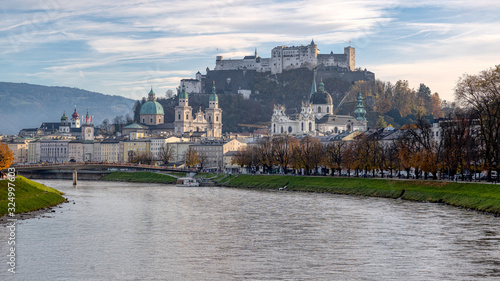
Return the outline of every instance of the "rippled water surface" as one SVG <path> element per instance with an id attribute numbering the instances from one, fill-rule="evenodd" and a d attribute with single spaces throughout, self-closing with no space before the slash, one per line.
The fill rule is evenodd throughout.
<path id="1" fill-rule="evenodd" d="M 232 189 L 213 187 L 185 188 L 168 185 L 92 182 L 80 181 L 78 188 L 73 188 L 71 181 L 40 181 L 65 192 L 71 202 L 64 204 L 48 217 L 20 221 L 17 230 L 17 273 L 13 275 L 7 272 L 7 245 L 8 229 L 0 227 L 0 247 L 2 251 L 0 280 L 498 280 L 500 276 L 500 218 L 475 212 L 437 204 L 407 202 L 398 200 L 320 194 Z"/>

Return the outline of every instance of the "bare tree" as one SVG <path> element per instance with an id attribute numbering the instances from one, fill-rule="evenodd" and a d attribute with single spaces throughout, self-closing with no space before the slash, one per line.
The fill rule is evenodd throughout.
<path id="1" fill-rule="evenodd" d="M 459 81 L 455 89 L 455 93 L 456 97 L 462 104 L 475 110 L 478 117 L 478 121 L 480 129 L 479 134 L 483 151 L 482 157 L 484 162 L 484 167 L 488 172 L 488 179 L 491 179 L 491 170 L 495 169 L 500 173 L 500 148 L 498 141 L 500 138 L 500 64 L 492 68 L 481 72 L 477 75 L 464 75 Z"/>
<path id="2" fill-rule="evenodd" d="M 159 158 L 158 160 L 162 161 L 164 164 L 165 166 L 173 160 L 174 151 L 174 147 L 167 143 L 163 147 L 162 146 L 159 154 Z"/>

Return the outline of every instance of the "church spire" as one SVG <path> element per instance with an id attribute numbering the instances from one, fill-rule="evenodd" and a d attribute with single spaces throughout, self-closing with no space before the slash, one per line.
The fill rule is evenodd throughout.
<path id="1" fill-rule="evenodd" d="M 313 77 L 311 89 L 310 95 L 310 99 L 317 90 L 316 89 L 315 73 L 315 69 L 313 69 Z"/>
<path id="2" fill-rule="evenodd" d="M 366 114 L 366 110 L 364 108 L 363 103 L 363 99 L 361 93 L 359 93 L 358 96 L 357 101 L 358 103 L 354 112 L 355 116 L 357 121 L 366 121 L 365 114 Z"/>

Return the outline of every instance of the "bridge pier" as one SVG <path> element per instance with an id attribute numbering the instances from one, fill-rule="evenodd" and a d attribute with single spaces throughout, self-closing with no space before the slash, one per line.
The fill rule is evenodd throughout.
<path id="1" fill-rule="evenodd" d="M 76 168 L 73 172 L 73 186 L 77 186 L 77 171 Z"/>

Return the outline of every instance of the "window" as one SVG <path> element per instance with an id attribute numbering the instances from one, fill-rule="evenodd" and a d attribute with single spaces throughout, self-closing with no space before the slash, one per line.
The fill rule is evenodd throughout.
<path id="1" fill-rule="evenodd" d="M 143 116 L 142 121 L 142 123 L 145 123 L 145 118 Z"/>
<path id="2" fill-rule="evenodd" d="M 211 122 L 211 116 L 210 115 L 208 119 L 210 119 L 207 121 Z"/>
<path id="3" fill-rule="evenodd" d="M 326 113 L 331 113 L 329 111 L 329 107 L 326 108 Z"/>
<path id="4" fill-rule="evenodd" d="M 153 118 L 151 116 L 150 121 L 150 123 L 153 123 Z"/>
<path id="5" fill-rule="evenodd" d="M 292 128 L 290 125 L 288 128 L 288 132 L 291 133 L 292 133 Z"/>
<path id="6" fill-rule="evenodd" d="M 284 129 L 283 131 L 283 127 L 281 127 L 281 133 L 283 133 Z"/>
<path id="7" fill-rule="evenodd" d="M 312 124 L 310 121 L 309 126 L 309 131 L 312 131 Z"/>
<path id="8" fill-rule="evenodd" d="M 178 120 L 182 119 L 181 118 L 181 115 L 179 113 L 178 115 Z"/>
<path id="9" fill-rule="evenodd" d="M 186 120 L 190 119 L 189 118 L 189 115 L 187 113 L 186 115 Z"/>
<path id="10" fill-rule="evenodd" d="M 276 133 L 276 124 L 273 124 L 273 133 Z"/>
<path id="11" fill-rule="evenodd" d="M 322 107 L 318 106 L 318 113 L 321 113 L 321 108 Z"/>
<path id="12" fill-rule="evenodd" d="M 217 123 L 219 120 L 218 116 L 219 117 L 217 114 L 216 119 Z"/>
<path id="13" fill-rule="evenodd" d="M 302 121 L 301 126 L 301 131 L 304 131 L 304 124 Z"/>

